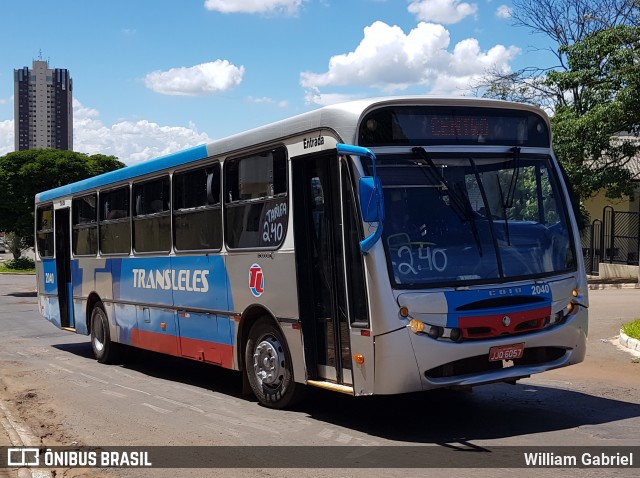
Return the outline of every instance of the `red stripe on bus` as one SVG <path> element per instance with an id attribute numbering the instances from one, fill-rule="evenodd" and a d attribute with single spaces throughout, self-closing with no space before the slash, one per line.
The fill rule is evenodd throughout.
<path id="1" fill-rule="evenodd" d="M 541 329 L 544 325 L 544 321 L 551 313 L 551 306 L 542 308 L 524 311 L 476 316 L 460 317 L 458 321 L 463 337 L 468 338 L 479 338 L 494 337 L 506 334 L 511 334 Z"/>
<path id="2" fill-rule="evenodd" d="M 173 335 L 158 333 L 136 329 L 131 330 L 131 345 L 144 349 L 176 356 L 189 358 L 215 364 L 229 369 L 233 368 L 233 346 L 224 344 L 189 338 L 180 338 Z"/>
<path id="3" fill-rule="evenodd" d="M 159 333 L 136 329 L 131 330 L 131 345 L 148 350 L 173 355 L 180 356 L 179 349 L 178 337 L 168 334 Z"/>

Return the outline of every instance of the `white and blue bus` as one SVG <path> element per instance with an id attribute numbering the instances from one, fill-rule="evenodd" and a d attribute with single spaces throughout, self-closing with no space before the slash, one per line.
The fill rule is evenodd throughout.
<path id="1" fill-rule="evenodd" d="M 44 317 L 61 329 L 90 336 L 95 357 L 102 363 L 115 362 L 126 347 L 136 347 L 210 363 L 241 372 L 259 401 L 276 409 L 289 405 L 307 384 L 353 395 L 392 394 L 446 387 L 466 387 L 495 382 L 513 382 L 536 373 L 583 361 L 587 334 L 587 287 L 577 228 L 562 171 L 552 151 L 549 119 L 534 107 L 492 100 L 404 97 L 356 101 L 327 107 L 234 136 L 37 194 L 35 217 L 39 308 Z"/>

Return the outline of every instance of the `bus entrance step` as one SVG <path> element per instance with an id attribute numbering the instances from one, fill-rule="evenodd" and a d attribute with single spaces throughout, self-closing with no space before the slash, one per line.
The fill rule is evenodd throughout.
<path id="1" fill-rule="evenodd" d="M 332 382 L 325 381 L 307 380 L 307 385 L 309 385 L 334 391 L 351 395 L 354 395 L 354 391 L 352 386 L 339 384 Z"/>

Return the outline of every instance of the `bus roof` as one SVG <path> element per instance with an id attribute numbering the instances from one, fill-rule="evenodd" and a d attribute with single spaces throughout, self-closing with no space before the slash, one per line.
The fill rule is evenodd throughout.
<path id="1" fill-rule="evenodd" d="M 35 197 L 36 203 L 45 202 L 122 182 L 208 158 L 238 152 L 244 149 L 270 143 L 306 132 L 325 128 L 335 132 L 341 141 L 355 144 L 358 121 L 367 111 L 376 107 L 395 105 L 471 106 L 528 110 L 540 115 L 548 122 L 548 118 L 541 109 L 528 105 L 498 100 L 461 97 L 401 96 L 364 99 L 327 106 L 212 142 L 143 162 L 80 181 L 39 193 Z"/>

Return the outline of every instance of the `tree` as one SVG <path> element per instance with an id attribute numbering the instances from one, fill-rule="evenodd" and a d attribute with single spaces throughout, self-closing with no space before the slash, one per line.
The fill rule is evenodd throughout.
<path id="1" fill-rule="evenodd" d="M 568 67 L 567 71 L 555 71 L 548 74 L 546 83 L 562 91 L 576 91 L 572 101 L 565 101 L 557 105 L 552 121 L 555 152 L 570 176 L 581 199 L 587 199 L 599 190 L 606 189 L 610 198 L 633 194 L 632 174 L 626 166 L 640 151 L 638 136 L 640 132 L 640 27 L 620 25 L 592 33 L 583 40 L 562 49 L 567 55 Z"/>
<path id="2" fill-rule="evenodd" d="M 557 60 L 556 66 L 544 69 L 533 66 L 514 72 L 490 71 L 475 87 L 476 91 L 483 91 L 483 96 L 530 103 L 544 108 L 552 113 L 552 129 L 554 137 L 554 148 L 580 198 L 586 199 L 604 187 L 611 198 L 631 193 L 630 172 L 625 166 L 638 151 L 637 142 L 640 111 L 638 107 L 639 82 L 638 29 L 640 14 L 640 2 L 636 0 L 514 0 L 512 17 L 515 25 L 529 28 L 532 32 L 546 36 L 551 42 L 549 49 Z"/>
<path id="3" fill-rule="evenodd" d="M 38 193 L 126 166 L 115 157 L 98 154 L 89 156 L 85 154 L 59 150 L 39 150 L 35 149 L 10 153 L 0 158 L 0 230 L 12 231 L 25 239 L 29 245 L 33 245 L 34 215 L 34 197 Z"/>

